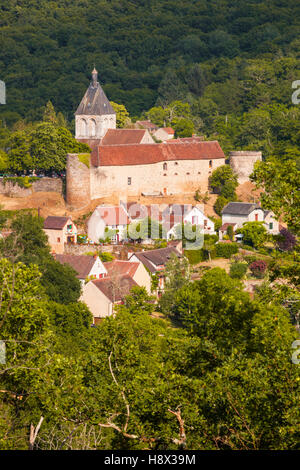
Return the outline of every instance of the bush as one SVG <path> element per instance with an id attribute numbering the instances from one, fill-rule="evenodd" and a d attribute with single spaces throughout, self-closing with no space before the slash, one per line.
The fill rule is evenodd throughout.
<path id="1" fill-rule="evenodd" d="M 202 249 L 198 249 L 200 250 L 186 250 L 185 249 L 184 254 L 187 258 L 190 264 L 192 265 L 196 264 L 205 260 L 205 256 Z"/>
<path id="2" fill-rule="evenodd" d="M 99 254 L 99 258 L 100 258 L 102 262 L 108 262 L 114 260 L 114 256 L 111 253 L 107 252 L 100 252 Z"/>
<path id="3" fill-rule="evenodd" d="M 236 279 L 242 279 L 245 275 L 247 271 L 247 264 L 245 263 L 240 263 L 239 262 L 231 264 L 230 269 L 230 277 Z"/>
<path id="4" fill-rule="evenodd" d="M 267 265 L 265 261 L 261 260 L 257 260 L 257 261 L 252 262 L 249 267 L 250 270 L 253 276 L 257 278 L 261 279 L 264 277 L 267 267 Z"/>
<path id="5" fill-rule="evenodd" d="M 238 251 L 238 245 L 235 243 L 219 243 L 217 244 L 216 245 L 216 256 L 229 259 L 232 255 L 237 253 Z"/>

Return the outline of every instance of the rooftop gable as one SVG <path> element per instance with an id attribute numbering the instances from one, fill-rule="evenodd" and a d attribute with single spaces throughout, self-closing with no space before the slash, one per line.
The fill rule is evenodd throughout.
<path id="1" fill-rule="evenodd" d="M 60 230 L 64 228 L 68 221 L 72 222 L 70 218 L 69 217 L 49 216 L 45 219 L 44 223 L 44 227 L 42 228 L 47 229 Z"/>

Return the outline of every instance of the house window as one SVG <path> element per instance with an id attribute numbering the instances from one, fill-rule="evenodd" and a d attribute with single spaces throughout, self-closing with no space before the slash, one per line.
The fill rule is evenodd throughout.
<path id="1" fill-rule="evenodd" d="M 272 230 L 273 228 L 273 222 L 269 223 L 269 230 Z"/>
<path id="2" fill-rule="evenodd" d="M 164 163 L 163 166 L 163 170 L 166 171 L 167 169 L 167 163 Z"/>
<path id="3" fill-rule="evenodd" d="M 176 165 L 178 165 L 178 162 L 173 163 Z"/>
<path id="4" fill-rule="evenodd" d="M 212 160 L 210 160 L 209 163 L 209 168 L 212 168 Z"/>
<path id="5" fill-rule="evenodd" d="M 131 177 L 128 177 L 128 185 L 131 185 L 132 179 Z"/>
<path id="6" fill-rule="evenodd" d="M 204 228 L 208 227 L 207 226 L 207 219 L 204 219 Z"/>
<path id="7" fill-rule="evenodd" d="M 59 243 L 60 243 L 61 240 L 59 236 L 57 239 L 58 244 Z"/>
<path id="8" fill-rule="evenodd" d="M 255 214 L 255 221 L 258 221 L 258 214 Z"/>
<path id="9" fill-rule="evenodd" d="M 188 172 L 185 174 L 190 175 L 190 173 Z"/>
<path id="10" fill-rule="evenodd" d="M 173 174 L 176 175 L 178 175 L 178 173 Z"/>
<path id="11" fill-rule="evenodd" d="M 197 225 L 198 223 L 198 217 L 196 216 L 192 216 L 192 225 Z"/>

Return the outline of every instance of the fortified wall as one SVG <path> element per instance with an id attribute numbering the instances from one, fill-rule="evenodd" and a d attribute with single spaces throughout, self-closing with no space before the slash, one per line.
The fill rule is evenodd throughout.
<path id="1" fill-rule="evenodd" d="M 67 154 L 66 179 L 66 200 L 68 204 L 72 207 L 77 208 L 82 208 L 88 205 L 91 201 L 90 178 L 90 154 Z"/>
<path id="2" fill-rule="evenodd" d="M 255 161 L 262 161 L 262 152 L 258 151 L 232 151 L 229 155 L 229 159 L 232 170 L 237 174 L 238 178 L 238 184 L 242 184 L 249 180 L 249 175 L 253 172 Z"/>
<path id="3" fill-rule="evenodd" d="M 7 180 L 4 182 L 0 180 L 0 194 L 10 197 L 18 197 L 20 198 L 25 197 L 37 192 L 54 192 L 62 194 L 63 190 L 63 186 L 61 178 L 49 178 L 45 177 L 31 183 L 31 186 L 28 188 L 19 186 L 16 181 Z"/>

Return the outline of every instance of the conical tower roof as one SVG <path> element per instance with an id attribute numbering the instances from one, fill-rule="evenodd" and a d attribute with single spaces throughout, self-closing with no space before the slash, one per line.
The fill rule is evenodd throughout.
<path id="1" fill-rule="evenodd" d="M 75 114 L 76 115 L 107 115 L 116 114 L 101 86 L 97 80 L 97 72 L 95 68 L 93 69 L 92 76 L 93 78 Z"/>

